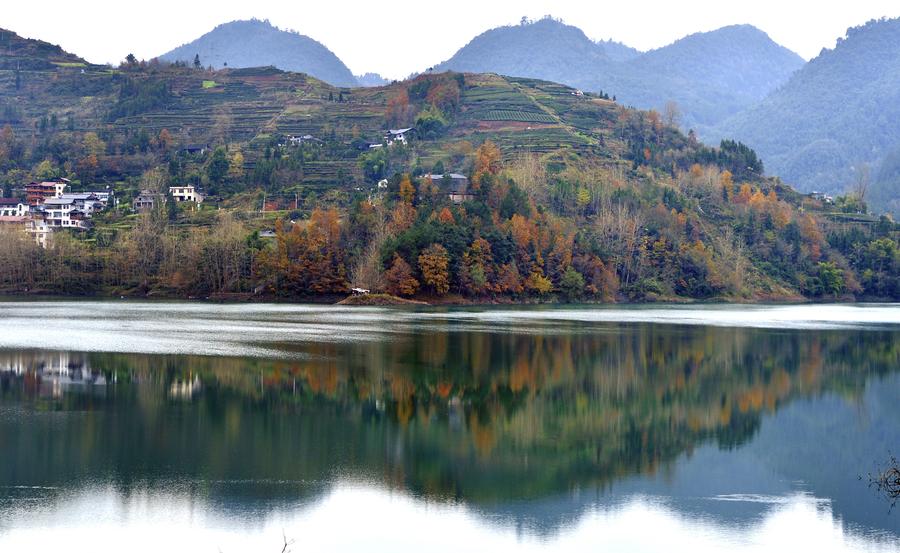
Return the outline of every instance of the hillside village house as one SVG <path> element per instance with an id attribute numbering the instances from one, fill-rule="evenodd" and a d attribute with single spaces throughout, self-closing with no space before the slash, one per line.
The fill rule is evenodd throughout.
<path id="1" fill-rule="evenodd" d="M 44 220 L 48 226 L 55 228 L 66 228 L 85 229 L 90 226 L 89 219 L 90 215 L 86 210 L 84 203 L 74 198 L 68 197 L 47 199 L 36 211 L 36 215 Z M 91 207 L 89 212 L 93 214 L 93 207 Z"/>
<path id="2" fill-rule="evenodd" d="M 399 143 L 406 144 L 408 143 L 408 139 L 412 137 L 416 132 L 415 128 L 406 128 L 402 129 L 391 129 L 386 132 L 384 139 L 389 144 Z"/>
<path id="3" fill-rule="evenodd" d="M 182 152 L 190 155 L 203 154 L 209 149 L 209 144 L 189 144 L 184 146 L 179 150 Z"/>
<path id="4" fill-rule="evenodd" d="M 451 202 L 458 204 L 471 200 L 475 197 L 470 191 L 468 178 L 464 175 L 457 173 L 449 173 L 447 174 L 427 174 L 422 177 L 424 179 L 431 179 L 432 183 L 437 186 L 441 194 L 447 195 Z"/>
<path id="5" fill-rule="evenodd" d="M 49 198 L 58 198 L 63 195 L 65 188 L 71 183 L 66 179 L 59 179 L 55 181 L 33 182 L 26 186 L 26 200 L 29 206 L 34 206 L 39 205 Z"/>
<path id="6" fill-rule="evenodd" d="M 179 186 L 169 187 L 169 192 L 170 194 L 176 202 L 189 202 L 202 203 L 203 199 L 203 195 L 195 189 L 194 185 L 188 185 L 184 186 Z"/>
<path id="7" fill-rule="evenodd" d="M 290 136 L 288 139 L 289 144 L 294 146 L 298 146 L 304 143 L 313 142 L 322 142 L 321 140 L 311 135 L 307 134 L 300 136 Z"/>
<path id="8" fill-rule="evenodd" d="M 160 193 L 149 190 L 142 190 L 134 200 L 132 204 L 133 211 L 140 213 L 150 211 L 157 205 L 165 204 L 167 198 Z"/>
<path id="9" fill-rule="evenodd" d="M 65 193 L 65 189 L 70 185 L 70 181 L 62 178 L 54 181 L 32 182 L 25 187 L 26 200 L 11 198 L 0 198 L 0 224 L 16 225 L 31 235 L 37 244 L 45 248 L 54 229 L 70 229 L 83 230 L 91 227 L 91 217 L 98 211 L 105 209 L 114 199 L 112 191 L 90 191 L 74 193 Z"/>
<path id="10" fill-rule="evenodd" d="M 29 207 L 26 203 L 14 198 L 0 198 L 0 217 L 23 217 L 27 215 L 29 211 Z"/>
<path id="11" fill-rule="evenodd" d="M 44 219 L 31 219 L 26 222 L 25 229 L 33 238 L 40 247 L 45 248 L 53 231 Z"/>

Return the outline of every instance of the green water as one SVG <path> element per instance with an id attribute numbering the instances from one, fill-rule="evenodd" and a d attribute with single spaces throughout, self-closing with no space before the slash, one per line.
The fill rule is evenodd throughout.
<path id="1" fill-rule="evenodd" d="M 769 550 L 792 544 L 831 550 L 899 550 L 900 513 L 891 510 L 891 498 L 868 484 L 900 445 L 900 308 L 859 308 L 859 320 L 812 316 L 817 310 L 728 307 L 614 311 L 541 309 L 441 311 L 342 310 L 308 307 L 43 302 L 0 304 L 0 551 L 18 551 L 38 543 L 66 551 L 146 550 L 279 551 L 285 534 L 295 550 L 382 551 L 481 549 L 555 550 L 676 548 Z"/>

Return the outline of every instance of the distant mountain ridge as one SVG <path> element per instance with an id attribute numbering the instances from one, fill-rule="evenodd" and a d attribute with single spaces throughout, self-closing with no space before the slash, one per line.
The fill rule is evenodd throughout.
<path id="1" fill-rule="evenodd" d="M 362 75 L 356 75 L 355 77 L 360 86 L 367 87 L 373 87 L 388 85 L 391 81 L 381 76 L 379 73 L 369 72 Z"/>
<path id="2" fill-rule="evenodd" d="M 598 45 L 602 48 L 607 56 L 614 61 L 627 61 L 639 56 L 643 53 L 639 50 L 623 43 L 609 39 L 607 40 L 601 40 L 596 43 Z"/>
<path id="3" fill-rule="evenodd" d="M 201 64 L 219 69 L 226 66 L 234 68 L 273 66 L 283 70 L 305 73 L 336 86 L 351 87 L 359 84 L 349 68 L 328 48 L 311 38 L 294 32 L 279 29 L 268 22 L 269 21 L 253 20 L 234 21 L 220 25 L 197 39 L 159 56 L 163 60 L 172 62 L 179 61 L 190 63 L 198 56 Z"/>
<path id="4" fill-rule="evenodd" d="M 604 73 L 614 62 L 602 46 L 589 39 L 581 29 L 549 18 L 545 18 L 534 22 L 494 28 L 475 37 L 448 60 L 433 67 L 434 72 L 451 71 L 482 73 L 495 73 L 509 76 L 538 78 L 580 87 L 592 81 L 594 72 Z"/>
<path id="5" fill-rule="evenodd" d="M 735 25 L 709 32 L 693 34 L 665 47 L 643 53 L 622 44 L 611 41 L 592 42 L 580 29 L 551 18 L 492 29 L 476 37 L 448 60 L 434 67 L 435 71 L 447 70 L 485 72 L 540 78 L 567 84 L 591 91 L 604 91 L 624 103 L 647 109 L 661 109 L 670 100 L 679 104 L 684 116 L 684 126 L 704 130 L 760 100 L 769 92 L 787 80 L 805 62 L 801 57 L 771 40 L 765 33 L 749 25 Z"/>
<path id="6" fill-rule="evenodd" d="M 825 49 L 782 86 L 756 105 L 722 123 L 717 130 L 717 136 L 732 136 L 749 144 L 762 155 L 769 173 L 776 174 L 805 191 L 818 190 L 834 193 L 842 193 L 857 179 L 864 163 L 874 181 L 870 189 L 873 205 L 900 212 L 900 84 L 900 19 L 882 19 L 849 29 L 845 38 L 839 40 L 834 49 Z"/>

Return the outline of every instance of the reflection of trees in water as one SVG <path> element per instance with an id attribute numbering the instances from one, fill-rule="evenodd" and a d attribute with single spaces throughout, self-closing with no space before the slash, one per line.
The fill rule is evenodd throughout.
<path id="1" fill-rule="evenodd" d="M 486 500 L 543 495 L 582 486 L 608 483 L 624 475 L 655 472 L 678 455 L 712 439 L 722 447 L 733 447 L 751 439 L 763 414 L 794 398 L 833 390 L 850 397 L 860 393 L 867 377 L 893 369 L 900 359 L 900 339 L 887 332 L 812 332 L 641 325 L 625 325 L 540 334 L 430 332 L 399 336 L 388 342 L 306 345 L 309 360 L 290 362 L 198 357 L 90 354 L 90 364 L 118 383 L 101 399 L 74 393 L 55 398 L 31 398 L 64 410 L 114 412 L 115 417 L 80 417 L 78 425 L 27 434 L 12 425 L 0 426 L 3 443 L 23 443 L 16 453 L 25 462 L 29 447 L 40 449 L 64 433 L 74 449 L 68 462 L 35 454 L 34 474 L 64 475 L 112 465 L 139 478 L 141 471 L 176 467 L 206 479 L 265 478 L 322 481 L 338 471 L 372 477 L 422 493 Z M 176 402 L 170 395 L 174 383 L 202 382 L 202 389 Z M 23 396 L 22 376 L 5 376 L 2 396 Z"/>

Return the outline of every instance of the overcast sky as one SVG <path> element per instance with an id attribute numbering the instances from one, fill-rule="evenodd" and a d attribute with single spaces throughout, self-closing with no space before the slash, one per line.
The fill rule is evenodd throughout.
<path id="1" fill-rule="evenodd" d="M 477 34 L 499 25 L 517 23 L 522 17 L 537 18 L 550 14 L 580 28 L 592 39 L 614 39 L 643 50 L 664 46 L 685 35 L 738 23 L 751 23 L 769 34 L 773 39 L 809 60 L 844 34 L 847 27 L 861 24 L 872 18 L 900 16 L 900 0 L 747 0 L 740 2 L 724 0 L 647 0 L 607 2 L 592 0 L 519 0 L 515 1 L 459 0 L 436 2 L 425 0 L 327 0 L 281 2 L 268 0 L 199 2 L 194 0 L 127 2 L 108 0 L 3 0 L 0 25 L 21 35 L 54 43 L 95 63 L 117 63 L 132 51 L 140 59 L 149 59 L 192 40 L 224 22 L 255 17 L 310 36 L 334 51 L 356 74 L 372 71 L 395 79 L 445 60 Z"/>

